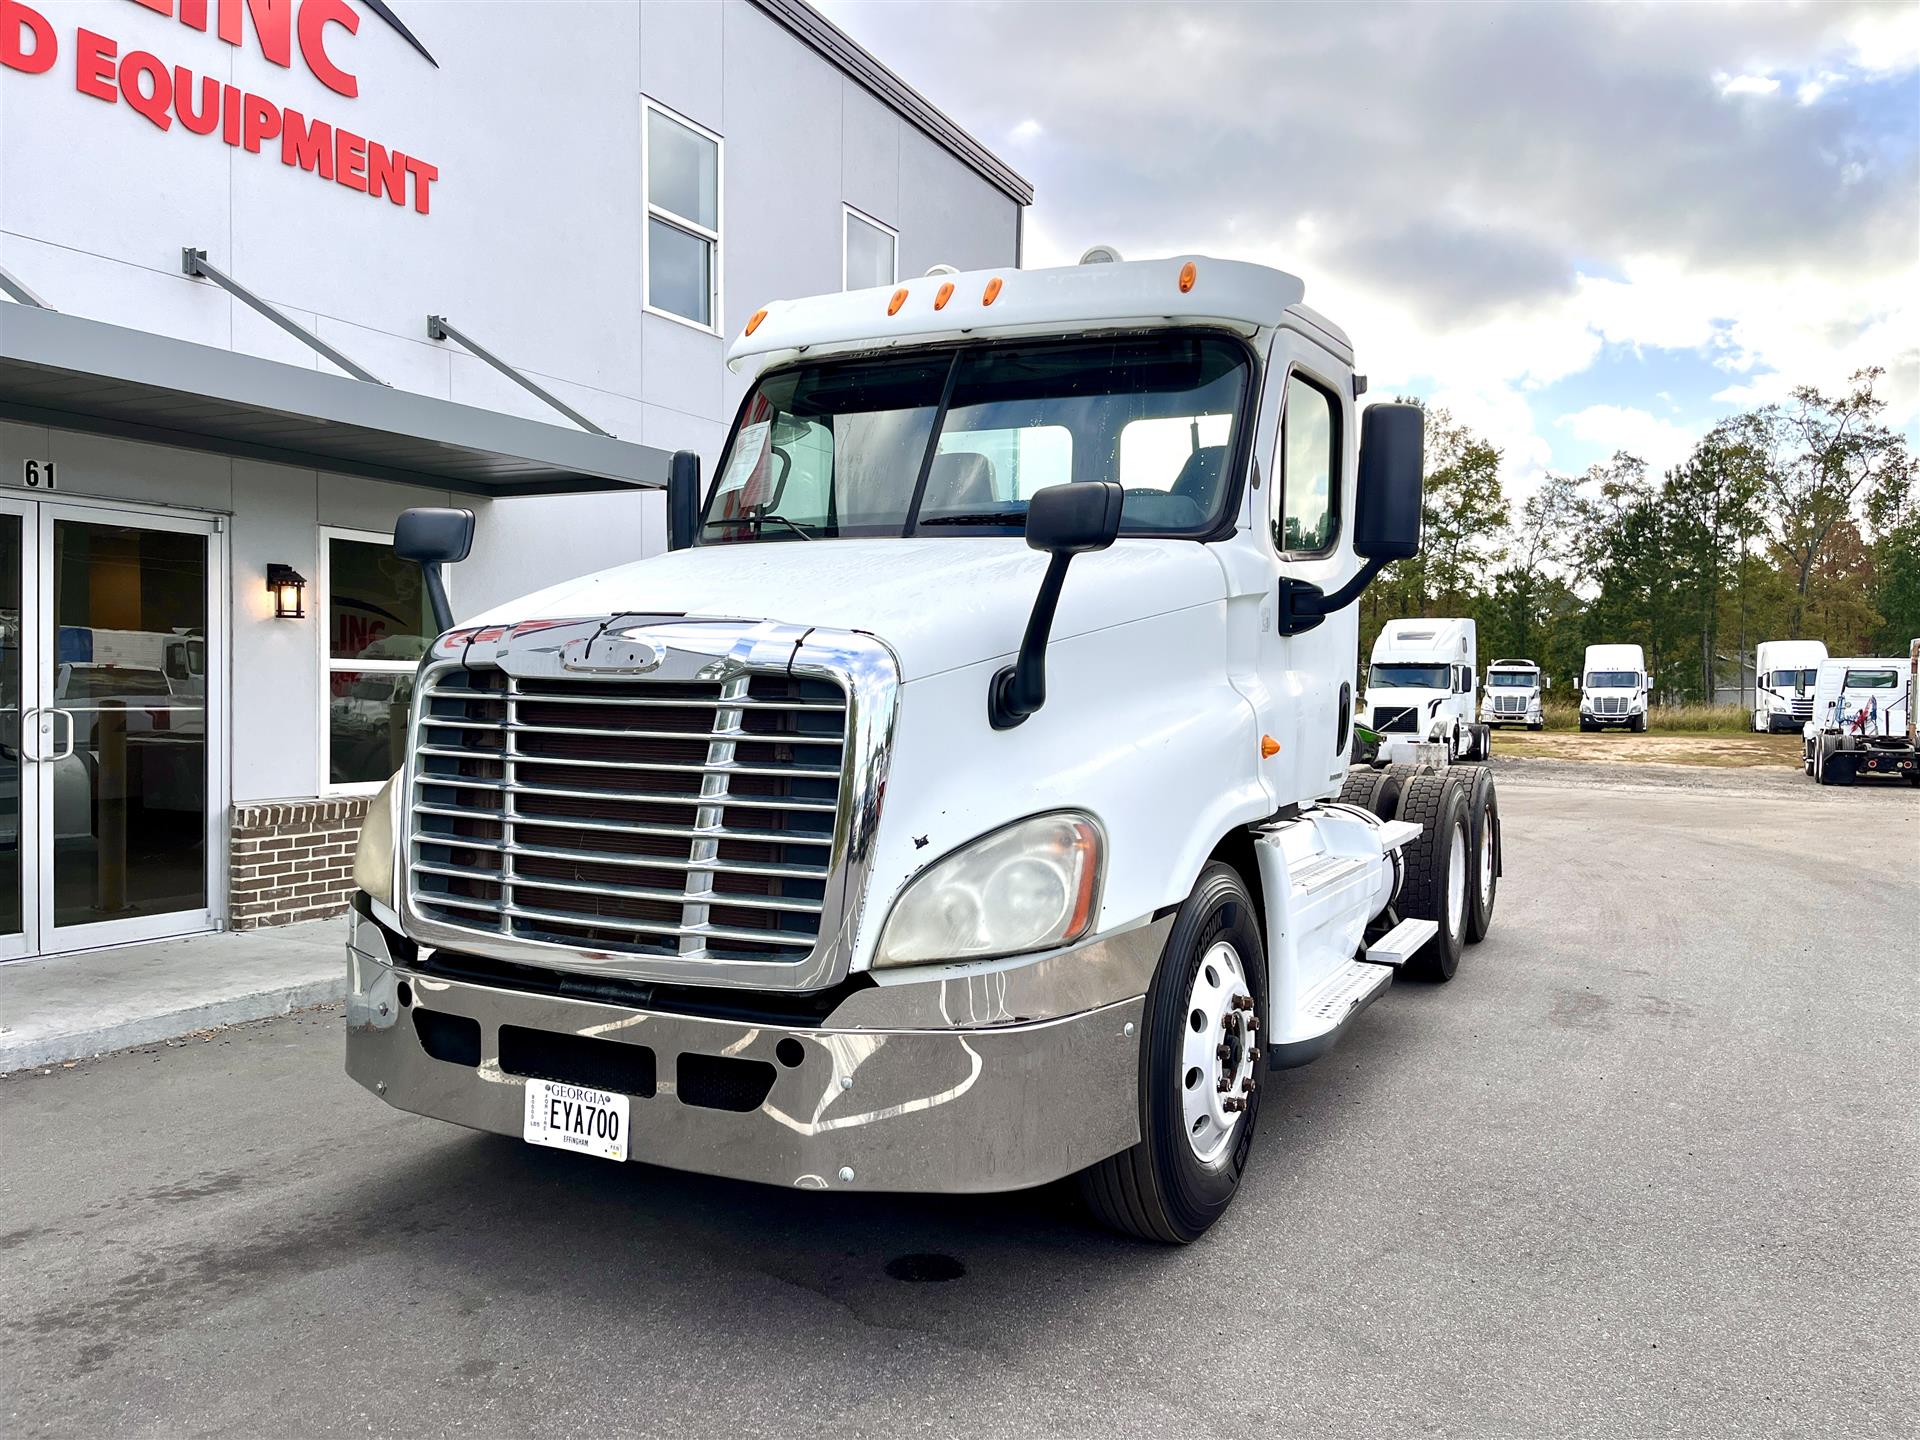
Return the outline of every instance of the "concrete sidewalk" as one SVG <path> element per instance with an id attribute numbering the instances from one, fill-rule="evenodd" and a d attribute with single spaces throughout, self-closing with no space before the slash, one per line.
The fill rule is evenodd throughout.
<path id="1" fill-rule="evenodd" d="M 338 1000 L 345 995 L 344 917 L 244 932 L 215 934 L 0 964 L 0 1073 L 95 1055 Z"/>

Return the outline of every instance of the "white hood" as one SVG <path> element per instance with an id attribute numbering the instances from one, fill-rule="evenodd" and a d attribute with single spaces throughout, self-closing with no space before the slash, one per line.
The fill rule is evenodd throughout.
<path id="1" fill-rule="evenodd" d="M 1016 651 L 1048 560 L 1017 537 L 915 538 L 708 544 L 582 577 L 500 606 L 466 623 L 487 624 L 622 614 L 686 615 L 717 619 L 770 620 L 873 634 L 892 646 L 909 681 Z M 1055 641 L 1152 615 L 1225 600 L 1224 572 L 1207 547 L 1190 540 L 1122 539 L 1109 550 L 1076 556 L 1068 573 L 1052 632 Z"/>

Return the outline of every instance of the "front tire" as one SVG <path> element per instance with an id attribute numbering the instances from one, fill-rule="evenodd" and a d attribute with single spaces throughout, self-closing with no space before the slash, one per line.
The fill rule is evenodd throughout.
<path id="1" fill-rule="evenodd" d="M 1206 867 L 1175 919 L 1145 1003 L 1139 1074 L 1140 1142 L 1080 1173 L 1079 1184 L 1087 1207 L 1106 1225 L 1140 1239 L 1171 1244 L 1190 1244 L 1215 1223 L 1232 1201 L 1251 1152 L 1261 1093 L 1254 1080 L 1260 1068 L 1259 1025 L 1265 1010 L 1266 957 L 1252 900 L 1237 871 L 1216 861 Z"/>

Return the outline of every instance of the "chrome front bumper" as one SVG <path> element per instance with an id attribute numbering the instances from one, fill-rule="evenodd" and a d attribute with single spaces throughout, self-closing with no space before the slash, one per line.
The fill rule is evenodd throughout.
<path id="1" fill-rule="evenodd" d="M 381 927 L 355 914 L 348 949 L 347 1069 L 352 1078 L 400 1109 L 514 1137 L 522 1133 L 524 1077 L 501 1069 L 501 1026 L 648 1047 L 655 1058 L 655 1093 L 630 1100 L 630 1159 L 673 1168 L 779 1185 L 884 1191 L 987 1192 L 1027 1188 L 1067 1176 L 1138 1141 L 1137 1081 L 1144 996 L 1171 918 L 1068 951 L 957 978 L 875 986 L 853 992 L 817 1029 L 652 1011 L 436 977 L 392 963 Z M 750 1111 L 713 1108 L 687 1100 L 677 1077 L 687 1056 L 761 1062 L 774 1076 L 762 1102 Z M 424 1012 L 478 1023 L 477 1064 L 436 1058 L 427 1052 L 416 1016 Z"/>

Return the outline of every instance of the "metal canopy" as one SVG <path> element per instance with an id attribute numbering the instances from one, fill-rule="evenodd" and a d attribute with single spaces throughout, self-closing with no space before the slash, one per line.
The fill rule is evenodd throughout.
<path id="1" fill-rule="evenodd" d="M 0 418 L 485 496 L 568 493 L 666 485 L 669 455 L 655 448 L 30 306 L 0 302 Z"/>

